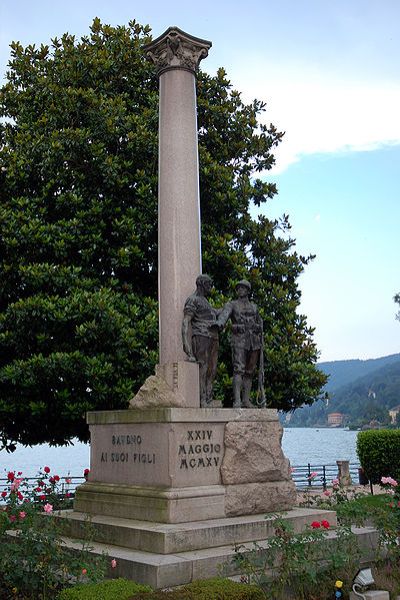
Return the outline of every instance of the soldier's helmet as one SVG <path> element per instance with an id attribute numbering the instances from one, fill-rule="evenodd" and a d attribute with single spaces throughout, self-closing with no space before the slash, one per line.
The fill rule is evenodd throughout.
<path id="1" fill-rule="evenodd" d="M 249 281 L 242 279 L 244 280 L 241 280 L 236 284 L 235 289 L 236 289 L 240 286 L 246 287 L 249 291 L 250 293 L 251 289 L 251 285 Z"/>

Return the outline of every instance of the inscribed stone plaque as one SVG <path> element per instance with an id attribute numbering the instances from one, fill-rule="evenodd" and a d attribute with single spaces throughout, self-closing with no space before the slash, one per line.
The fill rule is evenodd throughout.
<path id="1" fill-rule="evenodd" d="M 91 466 L 90 481 L 100 481 L 106 483 L 176 487 L 221 484 L 220 468 L 224 452 L 223 440 L 224 430 L 224 423 L 128 423 L 130 424 L 91 425 Z"/>

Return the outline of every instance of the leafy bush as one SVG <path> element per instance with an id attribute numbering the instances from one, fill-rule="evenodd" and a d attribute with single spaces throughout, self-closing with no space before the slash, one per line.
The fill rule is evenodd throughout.
<path id="1" fill-rule="evenodd" d="M 81 584 L 61 591 L 57 597 L 57 600 L 128 600 L 134 595 L 139 592 L 151 592 L 151 587 L 139 584 L 121 578 L 113 580 L 108 580 L 98 583 Z"/>
<path id="2" fill-rule="evenodd" d="M 30 487 L 21 472 L 8 471 L 7 484 L 0 496 L 5 505 L 0 510 L 0 598 L 6 600 L 15 597 L 32 600 L 53 599 L 62 588 L 81 582 L 83 578 L 97 581 L 103 578 L 106 568 L 106 556 L 97 557 L 91 554 L 90 541 L 83 541 L 78 549 L 71 552 L 64 542 L 60 525 L 52 515 L 54 507 L 65 508 L 63 502 L 70 502 L 60 495 L 60 476 L 51 475 L 49 466 L 38 473 L 35 487 Z M 85 529 L 85 539 L 91 540 L 90 532 Z"/>
<path id="3" fill-rule="evenodd" d="M 357 439 L 357 453 L 361 464 L 369 480 L 376 484 L 380 482 L 382 476 L 391 476 L 400 480 L 400 430 L 369 430 L 371 431 L 359 432 Z"/>
<path id="4" fill-rule="evenodd" d="M 285 600 L 290 597 L 299 600 L 327 600 L 332 597 L 332 582 L 338 579 L 347 587 L 359 565 L 359 551 L 354 535 L 349 527 L 337 527 L 335 539 L 329 533 L 330 526 L 328 520 L 314 521 L 310 527 L 296 534 L 291 524 L 279 518 L 275 520 L 275 535 L 269 539 L 267 544 L 254 543 L 251 551 L 242 546 L 237 547 L 232 561 L 237 571 L 244 573 L 248 582 L 255 582 L 264 593 L 263 599 Z"/>
<path id="5" fill-rule="evenodd" d="M 257 586 L 235 582 L 231 580 L 223 578 L 213 578 L 213 579 L 197 581 L 177 589 L 168 591 L 154 591 L 149 594 L 138 594 L 131 597 L 130 600 L 265 600 L 264 594 Z"/>

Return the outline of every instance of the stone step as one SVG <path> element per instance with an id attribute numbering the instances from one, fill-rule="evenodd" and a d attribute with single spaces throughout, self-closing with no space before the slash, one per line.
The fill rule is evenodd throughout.
<path id="1" fill-rule="evenodd" d="M 153 552 L 164 555 L 168 554 L 236 544 L 267 539 L 274 534 L 274 521 L 277 515 L 262 515 L 231 517 L 175 524 L 156 523 L 99 515 L 90 518 L 97 542 L 107 542 L 113 545 L 148 552 Z M 336 512 L 319 509 L 295 508 L 283 514 L 282 518 L 291 523 L 295 532 L 299 532 L 314 521 L 327 520 L 332 526 L 336 525 Z M 85 536 L 85 524 L 88 520 L 88 516 L 84 513 L 73 511 L 63 511 L 59 514 L 63 521 L 63 527 L 67 535 L 74 538 L 79 538 Z"/>
<path id="2" fill-rule="evenodd" d="M 154 552 L 145 552 L 105 543 L 95 542 L 91 544 L 93 553 L 99 555 L 106 553 L 112 559 L 116 559 L 118 566 L 107 574 L 113 577 L 123 577 L 158 588 L 172 587 L 185 584 L 200 579 L 205 579 L 221 575 L 221 568 L 225 576 L 232 576 L 239 573 L 238 568 L 231 562 L 235 554 L 233 545 L 229 545 L 183 552 L 172 553 L 167 555 Z M 369 551 L 370 556 L 364 560 L 370 560 L 377 541 L 376 531 L 370 527 L 354 529 L 360 547 Z M 65 537 L 65 542 L 71 549 L 79 547 L 80 541 Z M 242 549 L 253 549 L 253 543 L 249 542 L 241 545 Z M 268 548 L 268 540 L 258 542 L 259 548 Z M 335 539 L 335 531 L 328 532 L 328 538 Z"/>

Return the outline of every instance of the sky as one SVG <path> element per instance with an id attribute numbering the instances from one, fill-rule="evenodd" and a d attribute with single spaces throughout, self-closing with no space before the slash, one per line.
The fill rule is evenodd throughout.
<path id="1" fill-rule="evenodd" d="M 173 24 L 191 34 L 212 41 L 213 45 L 201 68 L 211 74 L 224 67 L 233 85 L 247 102 L 255 98 L 268 102 L 262 119 L 286 133 L 276 155 L 276 166 L 264 176 L 278 185 L 279 193 L 262 211 L 270 218 L 277 218 L 284 213 L 289 215 L 298 253 L 317 255 L 299 279 L 302 296 L 301 312 L 306 314 L 323 361 L 359 358 L 368 359 L 400 352 L 400 322 L 395 320 L 394 294 L 400 292 L 398 234 L 400 223 L 399 178 L 400 150 L 400 2 L 396 0 L 252 0 L 204 0 L 200 2 L 115 0 L 17 1 L 0 0 L 0 77 L 4 75 L 9 57 L 9 43 L 16 39 L 24 45 L 46 43 L 68 31 L 78 37 L 87 34 L 94 16 L 111 25 L 125 25 L 132 19 L 151 26 L 155 38 Z"/>

